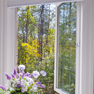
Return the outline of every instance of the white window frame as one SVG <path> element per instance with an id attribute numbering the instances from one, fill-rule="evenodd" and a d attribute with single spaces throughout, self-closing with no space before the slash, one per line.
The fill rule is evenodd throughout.
<path id="1" fill-rule="evenodd" d="M 67 2 L 74 1 L 85 1 L 83 0 L 9 0 L 8 7 L 13 7 L 24 6 L 35 5 L 44 4 L 55 3 L 59 3 L 62 2 L 60 3 L 64 2 L 69 1 Z"/>
<path id="2" fill-rule="evenodd" d="M 94 51 L 94 44 L 93 39 L 94 41 L 94 35 L 93 37 L 94 33 L 92 32 L 94 29 L 93 27 L 94 23 L 94 19 L 93 14 L 94 16 L 94 11 L 91 10 L 94 8 L 93 4 L 94 6 L 94 1 L 92 0 L 84 0 L 84 3 L 83 0 L 32 0 L 34 1 L 30 0 L 16 0 L 18 1 L 14 0 L 8 0 L 8 3 L 4 6 L 3 7 L 3 11 L 0 10 L 0 17 L 2 13 L 3 15 L 1 18 L 7 18 L 4 15 L 6 13 L 3 13 L 5 10 L 7 14 L 7 8 L 10 10 L 12 9 L 9 9 L 11 6 L 11 8 L 19 6 L 33 5 L 34 3 L 34 5 L 38 4 L 51 3 L 49 2 L 53 3 L 57 1 L 59 2 L 70 1 L 80 1 L 82 2 L 77 2 L 77 31 L 80 31 L 80 38 L 78 41 L 78 44 L 80 39 L 80 46 L 81 47 L 76 49 L 80 49 L 78 51 L 79 54 L 77 59 L 76 60 L 77 64 L 76 62 L 76 87 L 75 91 L 76 90 L 75 94 L 94 94 L 93 88 L 94 86 L 93 87 L 94 82 L 93 80 L 94 76 L 93 74 L 94 72 L 93 68 L 94 70 L 93 64 L 94 66 L 93 62 L 94 64 L 93 60 L 94 56 L 93 49 Z M 7 23 L 2 20 L 0 23 L 3 27 L 7 25 L 8 23 L 11 28 L 11 21 L 7 21 L 9 22 Z M 3 63 L 6 65 L 6 62 L 4 61 L 8 57 L 2 56 L 2 61 L 3 61 L 5 62 L 2 62 L 1 67 L 3 67 Z M 15 63 L 11 61 L 11 58 L 8 58 L 7 65 L 11 66 L 12 63 Z M 4 67 L 4 71 L 9 69 L 8 67 Z M 7 81 L 4 78 L 3 80 L 1 79 L 3 83 Z M 7 52 L 7 56 L 9 55 L 13 55 L 11 53 Z M 7 0 L 0 0 L 0 4 L 1 2 L 2 1 L 7 2 Z M 3 75 L 3 70 L 0 74 L 1 74 L 2 77 Z M 5 45 L 3 50 L 7 50 L 6 49 Z M 56 85 L 56 77 L 55 79 L 55 87 Z M 89 13 L 87 14 L 86 15 L 87 9 Z M 15 58 L 14 56 L 13 60 L 15 61 L 16 56 Z M 60 90 L 57 91 L 61 93 L 59 94 L 62 94 L 62 92 L 60 92 Z M 4 34 L 4 30 L 2 30 L 3 35 Z M 13 27 L 15 27 L 15 24 L 13 24 Z M 4 37 L 5 40 L 7 38 L 7 34 L 6 37 L 6 38 Z M 88 50 L 90 50 L 90 53 L 88 53 Z M 85 36 L 89 35 L 88 38 Z M 11 46 L 9 49 L 10 49 L 13 47 Z M 1 39 L 0 41 L 2 41 L 2 36 Z M 87 72 L 87 68 L 88 68 L 88 72 Z M 9 30 L 5 30 L 8 31 L 9 33 Z M 2 55 L 1 51 L 0 54 Z M 15 41 L 14 45 L 16 43 Z M 56 86 L 55 89 L 57 89 Z M 90 7 L 87 6 L 89 5 Z M 89 17 L 90 19 L 87 18 Z M 88 25 L 88 30 L 87 28 Z M 13 31 L 15 31 L 14 29 Z M 87 45 L 86 43 L 87 41 Z M 89 65 L 88 63 L 89 61 Z M 86 75 L 86 71 L 87 73 Z M 91 33 L 88 33 L 89 32 Z M 7 49 L 8 51 L 8 48 Z"/>
<path id="3" fill-rule="evenodd" d="M 57 77 L 58 77 L 58 69 L 57 68 L 58 68 L 58 64 L 57 61 L 58 61 L 58 50 L 56 50 L 56 49 L 59 49 L 57 47 L 58 44 L 57 43 L 59 43 L 59 42 L 57 42 L 58 41 L 58 33 L 57 32 L 60 29 L 58 28 L 59 26 L 58 25 L 59 25 L 59 15 L 57 15 L 57 14 L 59 14 L 59 10 L 58 10 L 59 9 L 58 7 L 59 7 L 59 5 L 61 5 L 61 4 L 67 1 L 64 1 L 62 3 L 58 3 L 56 8 L 55 49 L 56 51 L 55 50 L 54 89 L 57 92 L 61 94 L 70 94 L 67 92 L 66 91 L 63 91 L 57 88 L 57 85 L 58 85 Z M 19 1 L 19 4 L 17 0 L 14 0 L 14 1 L 11 0 L 10 2 L 9 5 L 8 5 L 10 9 L 13 7 L 14 8 L 14 7 L 22 6 L 23 5 L 26 6 L 26 5 L 29 5 L 29 4 L 31 1 L 28 1 L 28 4 L 26 2 L 27 2 L 26 0 L 23 1 L 26 1 L 26 2 L 20 2 L 21 0 Z M 77 43 L 81 43 L 79 42 L 79 36 L 80 34 L 78 34 L 78 31 L 76 35 L 78 35 L 77 37 L 78 37 L 77 40 L 78 42 Z M 80 47 L 76 48 L 77 51 L 79 52 Z M 79 71 L 79 68 L 80 66 L 76 68 L 76 71 Z M 79 56 L 79 53 L 76 53 L 76 57 L 78 57 Z M 76 78 L 78 78 L 78 76 L 77 75 L 79 75 L 79 73 L 76 72 L 76 75 L 77 77 Z M 73 0 L 71 1 L 72 2 L 72 1 L 80 1 L 81 2 L 81 0 Z M 31 5 L 35 5 L 35 3 L 38 4 L 35 2 L 34 4 L 31 4 Z M 79 91 L 78 89 L 75 89 L 76 91 L 75 92 L 78 90 Z M 80 6 L 78 6 L 78 10 Z M 77 79 L 77 83 L 79 79 Z M 68 1 L 67 2 L 70 2 L 70 0 Z M 80 86 L 79 83 L 77 85 L 78 85 Z M 16 3 L 13 3 L 15 1 Z M 25 5 L 24 3 L 26 3 Z M 78 59 L 79 61 L 80 59 Z M 48 4 L 46 3 L 46 4 Z M 13 5 L 13 4 L 15 4 Z M 12 7 L 10 8 L 10 7 Z M 80 15 L 79 13 L 78 13 Z M 78 27 L 78 28 L 80 28 Z M 79 30 L 77 29 L 79 31 Z M 59 1 L 58 1 L 59 2 Z M 40 3 L 39 3 L 40 4 Z M 78 20 L 78 19 L 77 19 Z M 79 23 L 79 22 L 78 23 Z M 77 25 L 78 25 L 78 24 Z M 77 50 L 78 49 L 78 50 Z M 78 94 L 79 94 L 79 93 Z"/>
<path id="4" fill-rule="evenodd" d="M 58 62 L 59 64 L 58 59 L 58 53 L 59 39 L 59 32 L 58 34 L 59 30 L 59 13 L 60 15 L 59 11 L 59 7 L 62 3 L 58 3 L 56 9 L 56 22 L 55 35 L 55 62 L 54 75 L 54 90 L 59 93 L 62 94 L 69 94 L 69 93 L 60 89 L 58 89 Z M 80 67 L 79 64 L 81 63 L 78 63 L 80 59 L 80 38 L 81 40 L 80 36 L 79 25 L 78 27 L 79 23 L 79 19 L 78 21 L 79 18 L 78 17 L 80 17 L 79 14 L 80 11 L 78 9 L 79 6 L 77 6 L 77 16 L 78 14 L 77 18 L 76 25 L 77 29 L 76 34 L 76 67 L 75 65 L 76 69 L 76 72 L 75 70 L 76 74 L 76 78 L 75 76 L 76 80 L 75 78 L 76 82 L 77 80 L 76 85 L 80 84 L 77 82 L 79 82 L 78 79 L 79 81 L 78 77 L 79 78 L 78 74 L 79 76 L 79 71 Z M 75 93 L 77 89 L 79 91 L 76 87 L 75 87 Z M 64 3 L 66 2 L 62 2 Z"/>

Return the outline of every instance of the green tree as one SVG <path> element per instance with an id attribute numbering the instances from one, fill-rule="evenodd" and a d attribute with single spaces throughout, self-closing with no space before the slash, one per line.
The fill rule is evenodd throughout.
<path id="1" fill-rule="evenodd" d="M 52 19 L 51 19 L 54 14 L 54 10 L 53 12 L 50 8 L 51 5 L 40 5 L 36 6 L 30 6 L 22 7 L 18 8 L 18 23 L 19 21 L 18 28 L 18 65 L 21 64 L 25 64 L 26 68 L 26 71 L 31 72 L 35 70 L 41 71 L 39 70 L 45 70 L 47 73 L 47 77 L 46 75 L 45 79 L 40 79 L 46 86 L 45 90 L 43 92 L 46 94 L 52 94 L 53 90 L 54 76 L 54 44 L 54 37 L 55 31 L 50 25 Z M 53 24 L 52 22 L 51 26 Z"/>
<path id="2" fill-rule="evenodd" d="M 64 3 L 59 7 L 60 11 L 60 16 L 59 31 L 59 79 L 58 84 L 59 82 L 59 88 L 60 88 L 70 93 L 71 94 L 75 94 L 75 68 L 76 52 L 76 4 L 75 2 L 72 2 L 68 3 Z"/>

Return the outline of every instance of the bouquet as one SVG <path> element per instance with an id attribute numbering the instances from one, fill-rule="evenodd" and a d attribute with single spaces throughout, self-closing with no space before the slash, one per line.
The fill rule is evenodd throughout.
<path id="1" fill-rule="evenodd" d="M 37 94 L 37 92 L 40 92 L 42 88 L 46 88 L 45 87 L 42 83 L 38 81 L 38 77 L 41 76 L 39 75 L 46 76 L 46 72 L 42 70 L 40 73 L 37 71 L 33 71 L 33 73 L 28 73 L 30 72 L 25 73 L 24 70 L 25 70 L 25 66 L 23 65 L 19 65 L 18 68 L 19 69 L 19 73 L 17 73 L 16 69 L 14 69 L 14 73 L 13 74 L 12 72 L 10 77 L 9 75 L 5 73 L 5 75 L 10 82 L 10 84 L 8 88 L 7 89 L 3 86 L 0 85 L 0 94 L 4 94 L 8 92 L 10 93 L 8 94 Z"/>

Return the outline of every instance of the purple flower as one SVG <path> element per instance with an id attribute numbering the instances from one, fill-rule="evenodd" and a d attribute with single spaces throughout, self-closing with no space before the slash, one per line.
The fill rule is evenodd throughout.
<path id="1" fill-rule="evenodd" d="M 30 77 L 31 79 L 33 75 L 34 74 L 32 74 L 28 76 Z"/>
<path id="2" fill-rule="evenodd" d="M 15 78 L 15 75 L 11 73 L 12 78 Z"/>
<path id="3" fill-rule="evenodd" d="M 43 75 L 41 76 L 46 76 L 46 72 L 42 70 L 40 73 Z"/>
<path id="4" fill-rule="evenodd" d="M 4 91 L 7 89 L 5 87 L 0 85 L 0 88 Z"/>
<path id="5" fill-rule="evenodd" d="M 38 71 L 33 71 L 33 75 L 35 79 L 36 77 L 36 80 L 39 76 L 40 75 Z"/>
<path id="6" fill-rule="evenodd" d="M 23 74 L 25 73 L 22 73 L 22 77 L 23 79 L 25 75 Z"/>
<path id="7" fill-rule="evenodd" d="M 11 78 L 8 74 L 5 73 L 5 75 L 9 81 Z"/>
<path id="8" fill-rule="evenodd" d="M 41 84 L 39 84 L 39 87 L 44 88 L 46 87 Z"/>
<path id="9" fill-rule="evenodd" d="M 21 73 L 20 69 L 19 72 L 20 73 Z"/>
<path id="10" fill-rule="evenodd" d="M 19 78 L 19 74 L 17 72 L 17 78 Z"/>
<path id="11" fill-rule="evenodd" d="M 16 87 L 19 88 L 22 86 L 19 84 L 17 84 Z"/>
<path id="12" fill-rule="evenodd" d="M 44 88 L 46 87 L 42 85 L 41 82 L 36 82 L 36 84 L 39 84 L 39 87 Z"/>
<path id="13" fill-rule="evenodd" d="M 18 74 L 17 73 L 16 69 L 14 69 L 14 75 Z"/>
<path id="14" fill-rule="evenodd" d="M 30 73 L 28 71 L 25 75 L 25 76 L 29 76 Z"/>
<path id="15" fill-rule="evenodd" d="M 41 84 L 41 82 L 36 82 L 36 84 Z"/>

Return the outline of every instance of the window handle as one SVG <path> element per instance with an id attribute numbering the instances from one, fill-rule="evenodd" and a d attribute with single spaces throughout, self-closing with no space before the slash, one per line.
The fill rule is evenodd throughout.
<path id="1" fill-rule="evenodd" d="M 75 46 L 80 47 L 80 43 L 76 43 L 78 44 Z"/>

